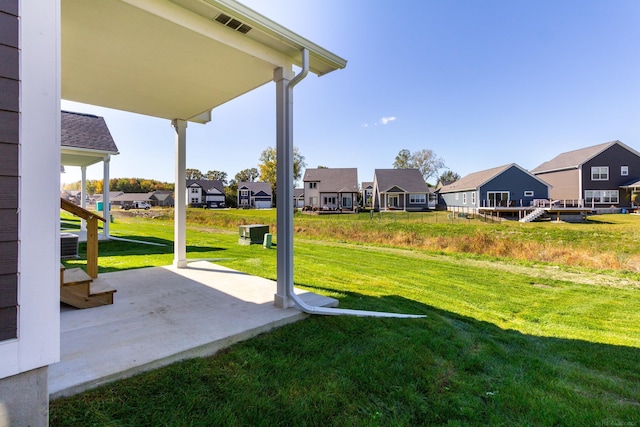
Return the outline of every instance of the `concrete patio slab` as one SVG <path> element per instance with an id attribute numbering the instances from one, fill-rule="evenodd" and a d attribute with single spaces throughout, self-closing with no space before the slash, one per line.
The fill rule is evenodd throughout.
<path id="1" fill-rule="evenodd" d="M 188 268 L 156 267 L 101 274 L 99 279 L 117 290 L 113 305 L 82 310 L 61 305 L 61 361 L 49 367 L 49 392 L 52 399 L 73 394 L 181 360 L 212 355 L 219 350 L 277 327 L 303 319 L 308 316 L 296 308 L 278 309 L 273 303 L 276 285 L 273 281 L 249 275 L 205 261 L 188 263 Z M 310 305 L 333 307 L 339 305 L 337 300 L 307 292 L 297 291 L 302 299 Z"/>

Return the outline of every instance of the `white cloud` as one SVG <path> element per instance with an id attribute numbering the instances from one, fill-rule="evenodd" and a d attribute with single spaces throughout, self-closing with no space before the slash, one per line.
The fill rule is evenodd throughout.
<path id="1" fill-rule="evenodd" d="M 382 117 L 380 120 L 380 122 L 384 125 L 388 124 L 389 122 L 397 120 L 395 116 L 389 116 L 387 117 Z"/>

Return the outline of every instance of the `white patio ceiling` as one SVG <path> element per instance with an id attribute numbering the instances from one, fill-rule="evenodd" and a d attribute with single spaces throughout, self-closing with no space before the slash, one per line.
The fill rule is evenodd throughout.
<path id="1" fill-rule="evenodd" d="M 346 61 L 245 7 L 229 0 L 61 0 L 61 63 L 62 73 L 61 94 L 64 99 L 169 119 L 176 119 L 206 122 L 211 109 L 273 80 L 274 68 L 291 69 L 291 64 L 299 64 L 303 46 L 310 51 L 310 70 L 319 75 L 344 67 Z M 227 27 L 215 20 L 220 12 L 252 28 L 246 34 Z"/>

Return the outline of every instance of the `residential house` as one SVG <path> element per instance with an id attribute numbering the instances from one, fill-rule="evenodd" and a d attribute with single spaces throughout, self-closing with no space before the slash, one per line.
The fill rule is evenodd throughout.
<path id="1" fill-rule="evenodd" d="M 272 208 L 273 204 L 273 198 L 271 185 L 266 182 L 238 182 L 238 207 L 247 208 L 265 209 Z"/>
<path id="2" fill-rule="evenodd" d="M 294 206 L 297 208 L 303 208 L 304 204 L 304 188 L 294 188 Z"/>
<path id="3" fill-rule="evenodd" d="M 467 208 L 473 211 L 479 208 L 512 207 L 518 206 L 527 207 L 533 204 L 534 199 L 547 199 L 549 195 L 549 184 L 529 172 L 516 164 L 510 164 L 472 173 L 456 181 L 442 187 L 438 190 L 440 202 L 448 208 L 456 207 Z"/>
<path id="4" fill-rule="evenodd" d="M 422 175 L 418 169 L 376 169 L 374 174 L 373 203 L 374 210 L 379 211 L 393 210 L 416 211 L 423 211 L 428 209 L 429 191 L 428 187 Z"/>
<path id="5" fill-rule="evenodd" d="M 174 207 L 174 202 L 173 193 L 170 191 L 157 190 L 149 193 L 149 202 L 152 206 L 169 207 Z"/>
<path id="6" fill-rule="evenodd" d="M 361 190 L 362 204 L 363 208 L 368 209 L 373 207 L 373 190 L 374 182 L 361 182 Z"/>
<path id="7" fill-rule="evenodd" d="M 358 182 L 356 168 L 318 168 L 316 169 L 306 169 L 303 179 L 305 199 L 305 205 L 308 209 L 315 210 L 350 210 L 357 209 Z"/>
<path id="8" fill-rule="evenodd" d="M 110 164 L 112 156 L 119 154 L 118 149 L 103 117 L 88 114 L 66 111 L 62 111 L 60 115 L 61 124 L 60 128 L 61 138 L 60 156 L 61 166 L 73 166 L 80 167 L 82 188 L 79 199 L 81 207 L 85 208 L 88 200 L 86 189 L 86 173 L 87 167 L 100 163 L 103 165 L 103 180 L 106 184 L 103 188 L 102 197 L 108 204 L 104 215 L 108 217 L 111 204 L 109 202 Z M 109 237 L 109 222 L 103 225 L 103 233 L 104 237 Z M 85 221 L 81 220 L 81 230 L 85 230 Z"/>
<path id="9" fill-rule="evenodd" d="M 635 183 L 640 180 L 640 153 L 617 140 L 563 153 L 542 164 L 531 171 L 535 175 L 553 186 L 550 192 L 551 200 L 570 201 L 574 204 L 597 208 L 609 208 L 613 206 L 621 208 L 638 205 Z"/>
<path id="10" fill-rule="evenodd" d="M 192 207 L 199 207 L 214 208 L 225 207 L 225 192 L 223 182 L 219 180 L 187 180 L 187 204 Z"/>
<path id="11" fill-rule="evenodd" d="M 281 93 L 288 93 L 296 65 L 320 76 L 345 67 L 347 61 L 232 0 L 182 0 L 178 2 L 62 1 L 2 0 L 0 4 L 0 211 L 0 388 L 2 425 L 48 425 L 49 386 L 48 366 L 61 360 L 60 313 L 60 246 L 61 98 L 167 120 L 167 130 L 175 139 L 175 171 L 176 193 L 181 199 L 186 193 L 185 167 L 188 123 L 208 123 L 212 109 L 270 82 Z M 274 304 L 285 309 L 296 296 L 293 290 L 293 262 L 277 263 Z M 278 112 L 277 149 L 292 149 L 291 97 L 274 95 Z M 186 203 L 175 204 L 174 267 L 186 268 Z M 293 260 L 293 209 L 279 209 L 278 257 Z M 289 181 L 279 181 L 280 187 L 293 189 L 293 174 L 287 174 Z M 279 163 L 279 173 L 288 167 Z M 282 203 L 287 208 L 293 200 Z"/>

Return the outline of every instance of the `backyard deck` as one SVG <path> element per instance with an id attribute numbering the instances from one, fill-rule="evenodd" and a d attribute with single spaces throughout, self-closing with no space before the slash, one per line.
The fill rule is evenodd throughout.
<path id="1" fill-rule="evenodd" d="M 103 281 L 118 290 L 113 305 L 81 310 L 61 304 L 61 361 L 49 367 L 49 392 L 51 398 L 72 395 L 100 385 L 189 358 L 208 356 L 226 347 L 277 327 L 303 319 L 308 316 L 296 308 L 278 309 L 273 303 L 276 286 L 273 281 L 249 275 L 204 261 L 188 263 L 188 268 L 156 267 L 101 274 L 96 281 Z M 307 292 L 298 292 L 305 302 L 319 306 L 337 306 L 337 300 Z"/>

